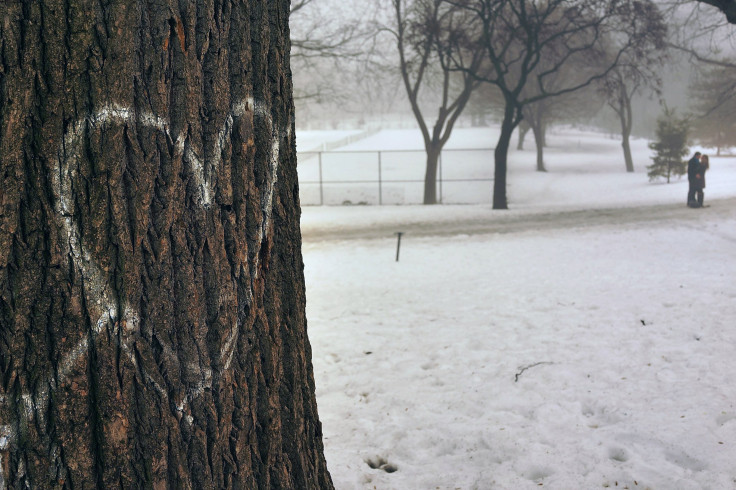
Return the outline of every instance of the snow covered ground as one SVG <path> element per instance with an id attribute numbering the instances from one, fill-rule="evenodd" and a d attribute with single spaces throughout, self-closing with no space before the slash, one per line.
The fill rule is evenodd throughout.
<path id="1" fill-rule="evenodd" d="M 361 134 L 362 130 L 344 130 L 340 131 L 316 130 L 311 130 L 307 131 L 297 131 L 297 147 L 299 151 L 321 151 L 326 146 L 334 142 L 354 137 Z"/>
<path id="2" fill-rule="evenodd" d="M 493 211 L 490 205 L 304 207 L 302 219 L 309 330 L 328 465 L 337 489 L 665 489 L 736 489 L 736 233 L 736 158 L 711 158 L 705 209 L 685 208 L 686 182 L 648 183 L 644 167 L 650 163 L 645 141 L 635 143 L 637 174 L 625 174 L 618 143 L 603 137 L 571 131 L 551 138 L 547 174 L 533 172 L 534 151 L 514 152 L 510 166 L 510 211 Z M 399 262 L 395 262 L 397 231 L 403 231 Z"/>
<path id="3" fill-rule="evenodd" d="M 646 166 L 651 164 L 648 140 L 632 139 L 637 174 L 625 173 L 620 140 L 599 133 L 563 128 L 550 132 L 545 157 L 548 174 L 536 172 L 536 154 L 532 137 L 528 137 L 527 150 L 520 151 L 513 147 L 509 154 L 509 177 L 508 196 L 515 209 L 540 206 L 540 199 L 547 199 L 556 206 L 603 206 L 666 201 L 671 194 L 671 187 L 663 183 L 650 185 L 646 176 Z M 420 132 L 408 130 L 386 130 L 331 152 L 323 153 L 321 158 L 322 200 L 325 204 L 360 203 L 377 204 L 379 200 L 386 204 L 420 204 L 422 200 L 425 158 Z M 491 203 L 490 189 L 493 172 L 493 158 L 492 149 L 499 132 L 492 128 L 469 128 L 455 130 L 443 153 L 441 175 L 444 181 L 439 191 L 441 200 L 450 204 L 467 203 L 474 204 Z M 320 162 L 316 153 L 302 152 L 299 159 L 300 193 L 302 205 L 320 204 Z M 720 196 L 724 187 L 728 192 L 736 183 L 729 175 L 729 180 L 713 179 L 707 184 L 710 197 Z M 330 132 L 309 132 L 313 147 Z M 723 160 L 717 158 L 713 160 L 714 173 Z M 379 166 L 382 185 L 379 189 Z M 299 142 L 304 137 L 298 132 Z"/>

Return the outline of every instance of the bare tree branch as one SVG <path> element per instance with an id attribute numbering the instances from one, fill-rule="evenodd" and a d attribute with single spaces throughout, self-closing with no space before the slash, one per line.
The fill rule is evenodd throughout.
<path id="1" fill-rule="evenodd" d="M 667 43 L 667 47 L 688 54 L 693 59 L 701 63 L 726 68 L 736 68 L 736 62 L 728 61 L 724 59 L 717 59 L 706 56 L 694 48 L 672 43 Z"/>
<path id="2" fill-rule="evenodd" d="M 736 0 L 696 0 L 702 3 L 716 7 L 724 13 L 729 23 L 736 24 Z"/>

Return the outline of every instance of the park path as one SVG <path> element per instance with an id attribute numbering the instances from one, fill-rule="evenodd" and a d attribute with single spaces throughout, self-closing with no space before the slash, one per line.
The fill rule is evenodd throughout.
<path id="1" fill-rule="evenodd" d="M 630 207 L 528 212 L 489 211 L 484 218 L 473 212 L 469 218 L 431 220 L 431 216 L 425 213 L 420 218 L 408 212 L 404 222 L 394 218 L 385 222 L 379 220 L 369 223 L 346 219 L 345 223 L 312 221 L 302 226 L 302 236 L 305 243 L 339 240 L 373 239 L 392 237 L 398 232 L 413 236 L 436 236 L 520 233 L 596 227 L 611 227 L 620 226 L 624 228 L 685 226 L 697 229 L 706 227 L 710 223 L 736 219 L 736 198 L 710 200 L 708 207 L 701 209 L 690 209 L 682 203 L 665 204 Z M 736 241 L 736 230 L 722 230 L 725 235 Z"/>

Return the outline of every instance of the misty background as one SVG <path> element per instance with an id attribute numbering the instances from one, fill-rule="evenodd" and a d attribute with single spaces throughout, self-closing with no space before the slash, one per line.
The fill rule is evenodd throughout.
<path id="1" fill-rule="evenodd" d="M 396 41 L 390 31 L 396 27 L 392 1 L 350 2 L 335 0 L 299 0 L 293 2 L 290 21 L 292 34 L 292 68 L 295 92 L 297 130 L 361 130 L 417 127 L 401 78 Z M 736 68 L 733 29 L 717 9 L 694 1 L 673 1 L 657 0 L 667 26 L 666 47 L 653 54 L 662 61 L 651 66 L 651 76 L 633 94 L 633 136 L 650 138 L 654 135 L 657 119 L 665 106 L 691 118 L 693 129 L 691 136 L 697 140 L 702 117 L 712 116 L 717 106 L 734 105 L 735 92 L 731 84 L 736 77 Z M 601 96 L 601 85 L 595 83 L 564 102 L 567 109 L 550 124 L 576 124 L 615 134 L 621 131 L 618 117 Z M 477 127 L 498 123 L 502 116 L 497 95 L 485 85 L 473 91 L 470 101 L 457 122 L 456 127 Z M 428 81 L 420 96 L 420 103 L 428 119 L 434 118 L 441 91 L 437 83 L 438 74 L 436 70 L 427 74 Z M 714 78 L 726 82 L 716 86 L 704 87 Z M 736 112 L 732 110 L 730 123 L 732 129 Z M 496 141 L 489 141 L 488 146 L 493 147 Z"/>

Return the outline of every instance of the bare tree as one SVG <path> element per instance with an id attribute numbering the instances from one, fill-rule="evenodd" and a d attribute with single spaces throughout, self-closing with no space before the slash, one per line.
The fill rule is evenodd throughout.
<path id="1" fill-rule="evenodd" d="M 623 151 L 626 171 L 631 173 L 635 171 L 630 145 L 630 137 L 633 125 L 633 117 L 632 98 L 640 89 L 644 80 L 639 77 L 634 77 L 630 78 L 624 75 L 621 69 L 617 68 L 611 72 L 605 81 L 604 90 L 607 100 L 608 105 L 616 114 L 620 123 Z"/>
<path id="2" fill-rule="evenodd" d="M 658 95 L 662 83 L 658 73 L 665 61 L 665 27 L 663 23 L 651 26 L 661 30 L 657 33 L 652 33 L 650 49 L 639 51 L 635 53 L 627 52 L 621 58 L 618 65 L 603 79 L 599 85 L 608 105 L 616 114 L 620 123 L 625 167 L 627 172 L 634 172 L 634 164 L 630 144 L 630 137 L 632 132 L 634 117 L 632 102 L 634 96 L 647 90 Z"/>
<path id="3" fill-rule="evenodd" d="M 521 0 L 447 0 L 453 5 L 465 10 L 474 17 L 477 48 L 483 50 L 492 69 L 489 75 L 474 72 L 474 77 L 497 86 L 504 96 L 505 106 L 500 136 L 495 151 L 493 209 L 508 209 L 506 189 L 509 144 L 512 133 L 521 120 L 524 106 L 545 98 L 576 91 L 606 76 L 618 63 L 624 52 L 644 48 L 649 42 L 653 24 L 661 23 L 661 16 L 652 1 L 624 0 L 595 2 L 560 0 L 548 0 L 541 2 L 528 2 Z M 552 74 L 573 64 L 581 64 L 586 60 L 600 60 L 604 51 L 603 43 L 615 37 L 619 47 L 608 63 L 598 64 L 587 76 L 568 85 L 552 88 L 550 82 Z M 524 95 L 528 83 L 536 87 L 531 96 Z M 548 67 L 543 67 L 542 60 L 554 60 Z"/>
<path id="4" fill-rule="evenodd" d="M 568 120 L 575 120 L 587 116 L 591 116 L 599 110 L 601 106 L 592 93 L 592 87 L 584 87 L 572 92 L 568 92 L 555 96 L 544 97 L 524 105 L 522 112 L 523 119 L 519 126 L 521 132 L 522 125 L 526 125 L 533 133 L 537 156 L 537 171 L 544 172 L 548 171 L 544 162 L 544 149 L 547 145 L 547 128 L 556 122 Z M 569 86 L 589 75 L 589 66 L 570 66 L 549 76 L 548 87 L 552 90 L 564 86 Z M 528 84 L 521 95 L 526 98 L 531 98 L 537 88 L 532 84 Z M 539 69 L 543 69 L 544 63 Z"/>
<path id="5" fill-rule="evenodd" d="M 437 204 L 437 184 L 438 162 L 442 149 L 449 139 L 455 123 L 465 108 L 473 91 L 478 85 L 478 80 L 471 74 L 478 71 L 482 57 L 480 51 L 471 52 L 469 56 L 456 55 L 453 60 L 467 70 L 459 72 L 453 70 L 448 53 L 441 47 L 450 42 L 457 43 L 465 34 L 466 17 L 462 11 L 447 4 L 442 0 L 392 0 L 395 17 L 395 27 L 386 29 L 395 37 L 399 58 L 399 69 L 412 111 L 422 134 L 427 157 L 424 184 L 424 204 Z M 430 92 L 430 100 L 435 93 L 439 95 L 439 109 L 431 131 L 421 106 L 422 94 Z"/>
<path id="6" fill-rule="evenodd" d="M 324 457 L 306 324 L 294 134 L 287 0 L 100 2 L 96 0 L 40 1 L 3 3 L 0 27 L 0 361 L 0 488 L 275 488 L 312 489 L 333 488 Z"/>
<path id="7" fill-rule="evenodd" d="M 734 102 L 736 95 L 732 81 L 736 72 L 736 63 L 732 55 L 736 47 L 736 29 L 721 15 L 735 2 L 696 2 L 684 0 L 669 0 L 667 12 L 669 24 L 673 33 L 667 47 L 679 54 L 684 54 L 689 64 L 691 77 L 689 91 L 690 96 L 694 134 L 703 144 L 715 146 L 720 154 L 722 147 L 732 145 L 732 127 L 734 123 Z M 718 6 L 720 10 L 713 9 L 705 4 Z"/>
<path id="8" fill-rule="evenodd" d="M 291 56 L 293 61 L 304 59 L 323 58 L 341 58 L 353 56 L 360 54 L 360 50 L 355 47 L 353 43 L 361 34 L 360 26 L 352 21 L 342 22 L 346 19 L 336 19 L 322 10 L 317 9 L 319 0 L 299 0 L 291 3 L 290 16 L 290 21 L 292 25 L 291 48 Z"/>
<path id="9" fill-rule="evenodd" d="M 544 149 L 547 145 L 546 136 L 547 128 L 557 123 L 574 122 L 594 116 L 602 106 L 600 95 L 595 92 L 591 86 L 576 91 L 553 97 L 547 97 L 525 105 L 522 111 L 522 119 L 518 126 L 518 133 L 517 150 L 523 150 L 527 134 L 531 131 L 534 138 L 537 155 L 537 171 L 544 172 L 548 171 L 544 162 Z M 484 110 L 488 113 L 495 114 L 504 114 L 505 101 L 499 90 L 493 85 L 484 83 L 474 91 L 475 102 L 471 101 L 470 111 L 477 110 Z M 587 72 L 587 66 L 572 66 L 557 73 L 550 78 L 550 86 L 561 84 L 560 80 L 565 80 L 569 85 L 573 77 L 580 77 Z M 532 95 L 534 88 L 530 83 L 525 89 L 523 96 L 528 97 Z"/>
<path id="10" fill-rule="evenodd" d="M 718 156 L 723 148 L 736 146 L 736 69 L 728 67 L 711 67 L 706 69 L 690 88 L 692 104 L 694 129 L 694 136 L 698 138 L 704 146 L 716 147 Z"/>
<path id="11" fill-rule="evenodd" d="M 291 57 L 295 75 L 295 98 L 299 104 L 308 104 L 314 101 L 321 102 L 326 100 L 344 98 L 345 87 L 336 82 L 336 74 L 345 70 L 347 65 L 364 55 L 371 47 L 367 45 L 373 34 L 366 16 L 370 17 L 370 13 L 361 12 L 360 16 L 351 8 L 343 3 L 332 0 L 299 0 L 292 2 L 290 11 L 291 37 Z"/>

